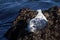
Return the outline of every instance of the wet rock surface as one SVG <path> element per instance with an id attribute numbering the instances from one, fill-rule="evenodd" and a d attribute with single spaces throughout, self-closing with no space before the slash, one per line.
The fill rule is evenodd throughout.
<path id="1" fill-rule="evenodd" d="M 28 24 L 27 24 L 29 21 L 30 20 L 36 16 L 38 12 L 33 10 L 24 8 L 19 11 L 20 14 L 18 16 L 15 21 L 14 21 L 12 26 L 14 26 L 10 29 L 9 29 L 5 35 L 8 39 L 9 40 L 60 40 L 60 7 L 55 6 L 51 8 L 50 8 L 47 10 L 43 10 L 43 13 L 48 20 L 48 24 L 46 28 L 40 30 L 35 33 L 32 33 L 25 30 L 25 28 L 26 28 Z"/>

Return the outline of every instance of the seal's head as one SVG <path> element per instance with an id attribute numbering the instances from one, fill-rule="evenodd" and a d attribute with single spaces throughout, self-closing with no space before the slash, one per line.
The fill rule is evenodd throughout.
<path id="1" fill-rule="evenodd" d="M 29 21 L 28 26 L 28 30 L 31 32 L 36 32 L 38 30 L 42 29 L 47 25 L 47 21 L 48 21 L 44 15 L 43 14 L 41 10 L 42 9 L 37 10 L 38 13 L 37 14 L 34 18 Z"/>

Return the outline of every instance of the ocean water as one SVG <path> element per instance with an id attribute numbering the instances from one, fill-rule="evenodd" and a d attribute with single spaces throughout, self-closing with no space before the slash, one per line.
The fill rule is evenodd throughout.
<path id="1" fill-rule="evenodd" d="M 18 12 L 20 9 L 26 7 L 26 8 L 30 8 L 34 10 L 40 9 L 45 10 L 46 10 L 51 7 L 54 6 L 60 6 L 60 1 L 58 0 L 0 0 L 0 40 L 8 40 L 4 37 L 3 37 L 5 33 L 6 33 L 9 28 L 11 28 L 12 24 L 12 23 L 15 19 L 19 13 Z"/>

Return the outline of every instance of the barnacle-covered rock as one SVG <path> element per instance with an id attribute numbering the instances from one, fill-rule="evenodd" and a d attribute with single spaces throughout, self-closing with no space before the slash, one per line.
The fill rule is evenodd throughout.
<path id="1" fill-rule="evenodd" d="M 55 6 L 51 8 L 50 7 L 47 11 L 43 12 L 46 13 L 43 15 L 48 16 L 46 14 L 49 14 L 48 18 L 47 16 L 48 21 L 48 25 L 46 29 L 44 30 L 45 32 L 45 34 L 42 34 L 45 36 L 45 40 L 60 40 L 60 31 L 59 33 L 60 28 L 59 23 L 60 25 L 60 17 L 59 19 L 60 15 L 59 16 L 60 12 L 59 14 L 60 7 Z M 43 39 L 44 39 L 44 38 L 43 37 Z"/>
<path id="2" fill-rule="evenodd" d="M 51 8 L 50 8 L 47 10 L 43 10 L 43 13 L 48 20 L 48 22 L 47 27 L 38 31 L 38 29 L 36 33 L 29 32 L 25 30 L 27 23 L 28 21 L 29 23 L 29 19 L 30 20 L 36 16 L 38 12 L 30 9 L 25 9 L 25 8 L 20 10 L 19 13 L 20 13 L 16 19 L 13 23 L 13 27 L 10 29 L 8 31 L 5 35 L 9 40 L 60 40 L 60 7 L 55 6 Z"/>
<path id="3" fill-rule="evenodd" d="M 25 34 L 28 38 L 27 34 L 28 35 L 32 34 L 26 30 L 28 23 L 28 22 L 36 16 L 38 12 L 27 8 L 22 8 L 24 9 L 20 9 L 19 14 L 16 19 L 17 20 L 13 21 L 13 23 L 12 28 L 9 29 L 5 35 L 9 40 L 17 40 L 21 37 L 25 36 Z"/>

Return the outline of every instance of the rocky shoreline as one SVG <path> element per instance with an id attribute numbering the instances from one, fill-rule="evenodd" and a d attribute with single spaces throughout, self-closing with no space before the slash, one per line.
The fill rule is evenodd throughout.
<path id="1" fill-rule="evenodd" d="M 60 40 L 60 7 L 54 6 L 54 7 L 47 9 L 49 10 L 44 10 L 42 11 L 45 16 L 48 20 L 48 26 L 40 30 L 35 33 L 30 32 L 30 33 L 27 31 L 25 29 L 28 21 L 35 17 L 38 12 L 30 9 L 26 9 L 26 8 L 20 10 L 19 13 L 20 13 L 16 19 L 13 23 L 12 27 L 13 25 L 13 27 L 7 31 L 8 32 L 4 35 L 9 39 L 7 40 Z M 27 12 L 27 16 L 26 14 Z M 22 10 L 22 11 L 21 12 L 21 10 Z M 31 13 L 32 13 L 32 14 L 31 15 Z M 25 18 L 25 16 L 26 16 L 26 17 Z M 21 25 L 20 26 L 20 24 L 21 24 Z"/>

